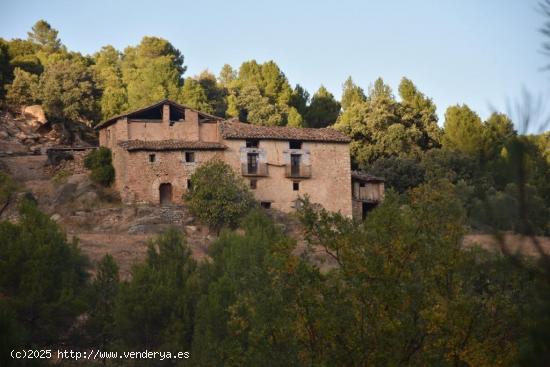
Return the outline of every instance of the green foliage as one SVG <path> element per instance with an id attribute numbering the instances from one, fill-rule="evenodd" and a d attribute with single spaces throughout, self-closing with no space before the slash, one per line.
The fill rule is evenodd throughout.
<path id="1" fill-rule="evenodd" d="M 106 254 L 97 265 L 97 274 L 91 286 L 91 292 L 89 304 L 89 317 L 85 328 L 90 336 L 90 343 L 97 346 L 102 350 L 107 350 L 115 339 L 115 302 L 118 294 L 119 282 L 118 266 L 112 255 Z"/>
<path id="2" fill-rule="evenodd" d="M 449 149 L 458 151 L 462 153 L 476 157 L 482 155 L 484 146 L 483 131 L 483 126 L 481 120 L 477 114 L 465 105 L 460 106 L 456 105 L 448 108 L 445 114 L 445 123 L 444 128 L 445 132 L 442 140 L 443 146 Z"/>
<path id="3" fill-rule="evenodd" d="M 309 93 L 301 85 L 297 84 L 294 89 L 290 98 L 289 105 L 295 108 L 296 110 L 302 117 L 306 115 L 309 101 L 310 99 Z"/>
<path id="4" fill-rule="evenodd" d="M 184 83 L 181 93 L 180 99 L 182 103 L 192 108 L 208 113 L 213 113 L 212 109 L 208 102 L 208 98 L 206 92 L 200 83 L 196 80 L 192 78 L 187 78 Z"/>
<path id="5" fill-rule="evenodd" d="M 176 350 L 188 351 L 191 347 L 191 340 L 193 332 L 193 323 L 197 294 L 196 265 L 181 233 L 175 229 L 171 229 L 160 235 L 149 245 L 146 262 L 133 267 L 131 281 L 120 284 L 115 307 L 115 321 L 118 337 L 126 348 L 136 348 L 154 350 L 167 350 L 172 352 Z"/>
<path id="6" fill-rule="evenodd" d="M 254 199 L 244 182 L 232 169 L 227 163 L 217 160 L 211 160 L 197 168 L 197 169 L 191 178 L 192 188 L 186 196 L 186 201 L 192 213 L 212 228 L 218 230 L 224 227 L 233 227 L 237 225 L 239 221 L 254 205 Z"/>
<path id="7" fill-rule="evenodd" d="M 341 102 L 342 108 L 344 111 L 350 108 L 355 105 L 365 103 L 366 101 L 366 96 L 362 88 L 355 84 L 350 75 L 343 85 L 343 90 Z"/>
<path id="8" fill-rule="evenodd" d="M 401 110 L 400 112 L 402 124 L 406 126 L 415 126 L 422 134 L 416 142 L 423 150 L 425 150 L 440 146 L 441 135 L 441 131 L 437 124 L 438 120 L 436 112 L 436 107 L 432 100 L 418 90 L 411 80 L 403 78 L 399 86 L 399 94 L 401 98 Z"/>
<path id="9" fill-rule="evenodd" d="M 29 41 L 30 41 L 38 45 L 42 48 L 50 52 L 57 51 L 61 49 L 61 42 L 58 37 L 58 31 L 52 28 L 50 24 L 44 20 L 38 20 L 34 25 L 31 30 L 28 34 Z"/>
<path id="10" fill-rule="evenodd" d="M 79 57 L 65 58 L 50 62 L 46 67 L 40 78 L 39 88 L 42 105 L 48 117 L 58 120 L 80 121 L 82 119 L 90 121 L 96 118 L 98 112 L 96 99 L 97 93 L 93 81 L 92 74 L 83 58 Z"/>
<path id="11" fill-rule="evenodd" d="M 324 345 L 329 365 L 505 365 L 515 361 L 517 336 L 521 329 L 520 313 L 527 305 L 525 286 L 527 282 L 527 275 L 498 257 L 477 249 L 466 251 L 461 248 L 465 217 L 460 201 L 449 183 L 441 182 L 422 186 L 412 191 L 410 202 L 405 207 L 397 196 L 389 191 L 383 204 L 369 215 L 364 223 L 358 226 L 338 215 L 318 210 L 306 202 L 301 214 L 308 240 L 312 243 L 324 247 L 339 265 L 329 273 L 323 289 L 324 307 L 317 332 L 330 340 Z"/>
<path id="12" fill-rule="evenodd" d="M 195 332 L 192 351 L 193 359 L 198 366 L 224 366 L 228 365 L 251 366 L 267 365 L 274 366 L 305 365 L 307 361 L 300 361 L 299 356 L 300 351 L 307 354 L 307 347 L 300 342 L 307 342 L 297 333 L 298 319 L 304 317 L 297 312 L 299 292 L 303 286 L 298 282 L 305 280 L 300 271 L 308 273 L 307 264 L 301 262 L 291 254 L 294 244 L 289 238 L 285 237 L 272 221 L 259 211 L 252 211 L 243 222 L 243 234 L 225 232 L 212 246 L 209 251 L 213 263 L 203 263 L 202 273 L 207 275 L 203 293 L 198 302 Z"/>
<path id="13" fill-rule="evenodd" d="M 34 104 L 39 100 L 38 76 L 25 71 L 20 68 L 16 68 L 14 72 L 14 78 L 12 83 L 8 87 L 6 96 L 9 103 L 20 106 L 26 106 Z"/>
<path id="14" fill-rule="evenodd" d="M 6 93 L 6 86 L 11 78 L 11 74 L 9 58 L 9 51 L 7 42 L 0 38 L 0 101 L 4 99 L 5 91 Z"/>
<path id="15" fill-rule="evenodd" d="M 127 89 L 127 93 L 128 107 L 130 110 L 137 109 L 166 98 L 177 100 L 179 95 L 182 84 L 182 76 L 186 69 L 183 65 L 184 58 L 180 51 L 175 48 L 171 43 L 164 39 L 156 37 L 144 37 L 139 45 L 134 47 L 127 47 L 124 51 L 121 67 L 122 73 L 122 79 Z"/>
<path id="16" fill-rule="evenodd" d="M 4 172 L 0 172 L 0 207 L 5 205 L 13 193 L 17 190 L 17 186 L 13 179 L 9 175 Z"/>
<path id="17" fill-rule="evenodd" d="M 98 148 L 98 149 L 90 151 L 85 158 L 84 163 L 85 167 L 92 171 L 90 176 L 93 181 L 100 184 L 104 186 L 110 186 L 113 182 L 115 178 L 115 173 L 114 168 L 112 164 L 112 157 L 110 149 L 103 147 Z"/>
<path id="18" fill-rule="evenodd" d="M 227 107 L 227 103 L 225 99 L 226 95 L 226 90 L 219 85 L 214 75 L 207 71 L 203 71 L 201 74 L 193 78 L 187 78 L 184 83 L 183 87 L 181 91 L 180 100 L 183 104 L 201 111 L 219 116 L 225 116 Z"/>
<path id="19" fill-rule="evenodd" d="M 29 345 L 46 345 L 58 339 L 72 325 L 75 316 L 84 310 L 83 291 L 87 277 L 86 268 L 87 262 L 78 249 L 76 239 L 69 243 L 65 235 L 55 223 L 39 210 L 33 202 L 25 200 L 21 203 L 20 214 L 21 218 L 18 224 L 0 221 L 0 291 L 4 302 L 12 309 Z"/>
<path id="20" fill-rule="evenodd" d="M 308 108 L 305 118 L 306 124 L 308 127 L 321 128 L 335 123 L 340 111 L 340 103 L 336 101 L 333 95 L 322 85 L 311 98 L 311 103 Z"/>
<path id="21" fill-rule="evenodd" d="M 92 67 L 97 88 L 101 91 L 100 104 L 102 118 L 106 119 L 119 114 L 127 109 L 127 96 L 126 89 L 122 81 L 121 58 L 121 54 L 113 47 L 109 45 L 102 48 L 99 52 L 94 55 L 94 60 L 95 64 Z"/>
<path id="22" fill-rule="evenodd" d="M 306 96 L 302 93 L 301 97 L 294 93 L 285 75 L 273 61 L 260 64 L 254 60 L 243 63 L 236 74 L 229 65 L 225 65 L 220 73 L 220 84 L 226 90 L 222 93 L 227 94 L 226 101 L 227 109 L 225 113 L 229 116 L 237 117 L 243 121 L 268 126 L 287 125 L 290 120 L 294 127 L 300 125 L 303 118 L 300 111 L 300 98 Z"/>
<path id="23" fill-rule="evenodd" d="M 385 179 L 385 186 L 393 189 L 400 193 L 404 193 L 408 190 L 417 186 L 424 182 L 425 176 L 425 170 L 419 162 L 414 159 L 397 157 L 393 156 L 394 157 L 380 158 L 368 167 L 368 172 Z"/>
<path id="24" fill-rule="evenodd" d="M 215 76 L 211 73 L 207 71 L 203 71 L 202 73 L 198 75 L 197 80 L 202 87 L 205 92 L 209 106 L 210 111 L 217 116 L 225 116 L 226 111 L 227 107 L 226 98 L 227 91 L 218 83 Z"/>

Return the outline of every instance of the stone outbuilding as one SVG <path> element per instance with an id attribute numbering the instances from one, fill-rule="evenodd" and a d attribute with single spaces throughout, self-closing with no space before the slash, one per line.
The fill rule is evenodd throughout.
<path id="1" fill-rule="evenodd" d="M 298 197 L 307 194 L 312 202 L 321 204 L 327 210 L 339 212 L 346 216 L 364 217 L 366 207 L 361 204 L 361 212 L 355 210 L 355 201 L 365 200 L 362 193 L 355 199 L 355 181 L 361 192 L 377 191 L 379 196 L 371 196 L 373 205 L 380 200 L 383 194 L 383 181 L 364 180 L 351 172 L 349 137 L 331 128 L 305 128 L 260 126 L 222 118 L 207 114 L 169 100 L 164 100 L 147 107 L 108 119 L 98 125 L 100 145 L 111 149 L 115 171 L 115 186 L 125 203 L 153 203 L 165 204 L 182 202 L 184 193 L 191 187 L 190 177 L 199 165 L 213 158 L 223 160 L 245 179 L 256 198 L 263 207 L 289 212 L 295 209 Z"/>

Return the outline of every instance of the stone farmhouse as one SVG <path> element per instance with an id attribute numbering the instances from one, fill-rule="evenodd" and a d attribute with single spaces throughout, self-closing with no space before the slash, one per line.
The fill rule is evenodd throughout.
<path id="1" fill-rule="evenodd" d="M 100 145 L 111 149 L 115 171 L 115 185 L 124 203 L 154 203 L 165 204 L 182 202 L 184 193 L 191 188 L 190 177 L 200 164 L 215 158 L 226 162 L 243 177 L 263 207 L 289 212 L 295 209 L 298 196 L 308 194 L 312 202 L 320 204 L 329 211 L 341 212 L 344 216 L 361 218 L 382 199 L 384 192 L 384 180 L 356 171 L 351 171 L 349 143 L 349 137 L 331 128 L 304 128 L 259 126 L 221 118 L 204 113 L 168 100 L 164 100 L 147 107 L 108 119 L 98 125 Z"/>

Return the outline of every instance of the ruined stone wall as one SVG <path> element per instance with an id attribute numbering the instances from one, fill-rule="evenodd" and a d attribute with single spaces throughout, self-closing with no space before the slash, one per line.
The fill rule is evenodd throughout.
<path id="1" fill-rule="evenodd" d="M 297 179 L 285 177 L 285 169 L 286 157 L 289 150 L 289 141 L 261 140 L 258 147 L 264 151 L 268 174 L 266 177 L 244 177 L 248 183 L 252 178 L 257 180 L 257 187 L 253 191 L 257 200 L 271 202 L 271 207 L 286 212 L 294 211 L 295 202 L 298 197 L 308 194 L 312 202 L 321 204 L 327 210 L 340 212 L 349 218 L 352 214 L 350 156 L 348 144 L 304 142 L 302 146 L 302 151 L 309 152 L 309 163 L 311 167 L 311 178 Z M 245 140 L 225 140 L 224 144 L 229 148 L 224 152 L 224 160 L 234 168 L 236 172 L 241 173 L 241 148 L 245 146 Z M 299 191 L 293 191 L 293 182 L 299 182 Z"/>
<path id="2" fill-rule="evenodd" d="M 73 174 L 79 174 L 88 172 L 84 165 L 84 157 L 93 149 L 79 150 L 70 150 L 56 151 L 53 149 L 48 150 L 48 166 L 46 167 L 49 172 L 54 175 L 62 171 L 64 171 Z"/>
<path id="3" fill-rule="evenodd" d="M 199 140 L 199 131 L 198 112 L 187 109 L 185 112 L 185 120 L 171 122 L 167 119 L 163 120 L 148 120 L 150 121 L 134 120 L 130 119 L 128 123 L 128 140 L 143 140 L 147 141 L 162 140 L 174 140 L 197 141 Z M 123 140 L 127 139 L 119 139 Z"/>

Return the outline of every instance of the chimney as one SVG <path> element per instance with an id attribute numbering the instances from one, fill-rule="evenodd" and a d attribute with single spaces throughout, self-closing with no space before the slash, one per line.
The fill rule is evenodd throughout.
<path id="1" fill-rule="evenodd" d="M 169 104 L 165 104 L 163 105 L 162 116 L 162 123 L 166 125 L 169 125 L 170 121 L 170 106 Z"/>

